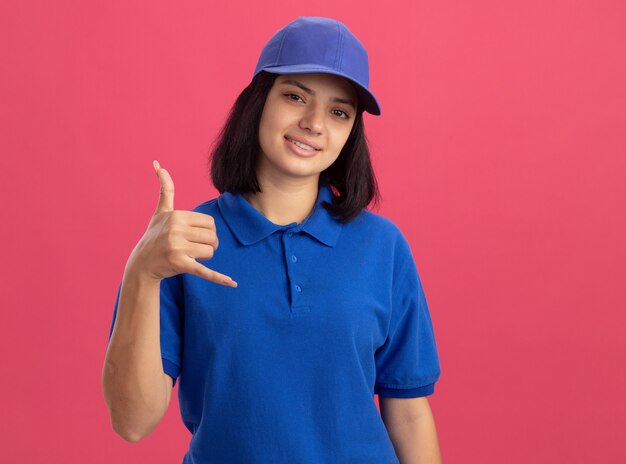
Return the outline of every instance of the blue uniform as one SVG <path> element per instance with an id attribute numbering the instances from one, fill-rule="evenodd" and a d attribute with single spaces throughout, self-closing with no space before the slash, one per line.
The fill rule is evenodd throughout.
<path id="1" fill-rule="evenodd" d="M 341 224 L 328 213 L 321 203 L 333 201 L 330 187 L 321 183 L 315 207 L 303 222 L 280 225 L 272 223 L 239 194 L 225 193 L 198 206 L 192 210 L 213 216 L 220 245 L 211 260 L 197 260 L 212 269 L 232 277 L 239 285 L 235 288 L 219 285 L 190 274 L 182 274 L 162 280 L 160 294 L 160 337 L 164 372 L 179 380 L 178 395 L 182 419 L 192 436 L 184 464 L 326 463 L 391 464 L 399 462 L 374 400 L 374 393 L 386 397 L 417 397 L 432 394 L 440 373 L 436 343 L 426 299 L 407 240 L 391 221 L 365 209 L 349 224 Z"/>

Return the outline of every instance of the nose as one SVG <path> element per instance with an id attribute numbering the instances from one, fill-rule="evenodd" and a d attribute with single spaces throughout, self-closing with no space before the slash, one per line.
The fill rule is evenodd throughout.
<path id="1" fill-rule="evenodd" d="M 307 109 L 300 120 L 299 127 L 303 129 L 311 131 L 314 134 L 320 134 L 323 132 L 324 124 L 324 112 L 323 108 L 319 105 L 311 104 Z"/>

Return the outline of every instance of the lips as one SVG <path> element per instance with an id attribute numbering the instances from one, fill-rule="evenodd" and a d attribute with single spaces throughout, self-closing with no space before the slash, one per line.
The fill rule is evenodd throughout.
<path id="1" fill-rule="evenodd" d="M 307 145 L 318 151 L 322 149 L 317 145 L 312 142 L 307 140 L 303 138 L 299 138 L 293 137 L 286 135 L 285 138 L 289 141 L 295 141 L 305 145 Z"/>

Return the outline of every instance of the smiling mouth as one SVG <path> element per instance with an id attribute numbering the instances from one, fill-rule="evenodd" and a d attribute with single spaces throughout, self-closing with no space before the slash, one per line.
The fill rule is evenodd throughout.
<path id="1" fill-rule="evenodd" d="M 312 151 L 319 151 L 321 150 L 308 145 L 294 140 L 286 136 L 285 135 L 285 139 L 302 149 Z"/>

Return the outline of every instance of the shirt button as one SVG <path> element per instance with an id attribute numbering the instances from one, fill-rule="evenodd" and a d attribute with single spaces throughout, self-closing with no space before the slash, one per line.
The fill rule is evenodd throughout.
<path id="1" fill-rule="evenodd" d="M 292 258 L 292 262 L 297 262 L 297 257 L 294 255 L 292 255 L 291 260 Z"/>
<path id="2" fill-rule="evenodd" d="M 292 232 L 288 232 L 287 235 L 288 237 L 292 237 L 293 235 L 293 233 Z"/>
<path id="3" fill-rule="evenodd" d="M 299 285 L 295 285 L 295 288 L 297 292 L 301 292 L 301 287 Z"/>

